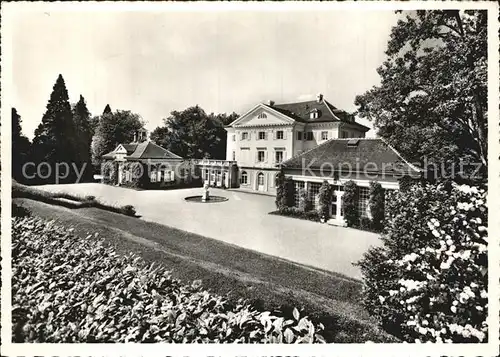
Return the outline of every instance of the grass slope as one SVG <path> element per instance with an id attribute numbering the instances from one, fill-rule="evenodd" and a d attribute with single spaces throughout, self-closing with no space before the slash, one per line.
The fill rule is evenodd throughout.
<path id="1" fill-rule="evenodd" d="M 336 274 L 297 264 L 201 236 L 158 224 L 135 219 L 93 208 L 85 208 L 74 210 L 25 199 L 14 200 L 29 208 L 35 214 L 48 219 L 54 218 L 63 225 L 74 227 L 84 238 L 96 232 L 116 248 L 119 253 L 135 252 L 148 262 L 161 263 L 173 268 L 174 277 L 185 281 L 202 280 L 204 286 L 219 294 L 228 294 L 232 299 L 247 298 L 260 309 L 290 313 L 293 306 L 302 307 L 305 313 L 325 325 L 324 336 L 328 342 L 363 342 L 367 340 L 385 342 L 396 341 L 377 328 L 359 303 L 360 299 L 361 285 L 358 281 Z"/>

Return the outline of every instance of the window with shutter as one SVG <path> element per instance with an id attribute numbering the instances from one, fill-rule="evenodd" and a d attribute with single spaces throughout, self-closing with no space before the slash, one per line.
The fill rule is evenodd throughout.
<path id="1" fill-rule="evenodd" d="M 171 171 L 170 173 L 170 177 L 171 181 L 174 181 L 175 179 L 175 171 Z"/>

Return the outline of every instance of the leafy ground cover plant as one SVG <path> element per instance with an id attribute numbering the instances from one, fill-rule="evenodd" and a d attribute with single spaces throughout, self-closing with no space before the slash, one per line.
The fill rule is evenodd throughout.
<path id="1" fill-rule="evenodd" d="M 203 289 L 199 281 L 187 285 L 172 278 L 169 271 L 162 265 L 147 264 L 134 254 L 119 255 L 91 233 L 86 239 L 79 239 L 73 231 L 37 217 L 14 217 L 13 222 L 12 267 L 13 342 L 222 342 L 252 342 L 267 343 L 324 342 L 322 335 L 323 325 L 314 323 L 294 308 L 291 319 L 268 311 L 259 311 L 243 300 L 234 303 L 223 297 Z"/>
<path id="2" fill-rule="evenodd" d="M 387 201 L 387 223 L 382 238 L 384 246 L 369 250 L 359 264 L 364 277 L 364 306 L 390 333 L 410 342 L 486 342 L 488 328 L 486 321 L 488 305 L 487 294 L 488 279 L 487 266 L 487 223 L 486 189 L 464 185 L 430 185 L 415 184 L 406 191 L 393 192 Z"/>

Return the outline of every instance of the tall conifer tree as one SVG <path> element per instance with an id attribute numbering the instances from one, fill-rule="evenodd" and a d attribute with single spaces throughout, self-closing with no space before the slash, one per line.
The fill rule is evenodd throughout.
<path id="1" fill-rule="evenodd" d="M 75 141 L 77 145 L 77 151 L 76 160 L 79 166 L 86 164 L 85 177 L 86 179 L 91 173 L 91 144 L 93 132 L 91 121 L 90 113 L 86 105 L 85 100 L 81 94 L 80 98 L 73 109 L 73 117 L 76 133 Z"/>
<path id="2" fill-rule="evenodd" d="M 72 116 L 71 107 L 68 98 L 68 94 L 64 80 L 60 73 L 55 83 L 50 98 L 46 107 L 46 111 L 42 118 L 42 122 L 35 131 L 35 136 L 33 142 L 33 146 L 36 162 L 47 162 L 52 168 L 54 172 L 55 163 L 62 162 L 68 163 L 69 165 L 77 159 L 77 146 L 74 139 L 76 134 Z M 51 177 L 47 180 L 51 181 L 55 178 Z"/>
<path id="3" fill-rule="evenodd" d="M 12 107 L 12 173 L 12 177 L 16 180 L 21 182 L 25 182 L 25 179 L 22 174 L 22 168 L 23 164 L 27 162 L 30 152 L 30 142 L 28 138 L 23 135 L 21 125 L 21 118 L 16 109 Z"/>
<path id="4" fill-rule="evenodd" d="M 109 104 L 107 104 L 103 112 L 103 114 L 108 114 L 112 112 L 111 108 Z"/>

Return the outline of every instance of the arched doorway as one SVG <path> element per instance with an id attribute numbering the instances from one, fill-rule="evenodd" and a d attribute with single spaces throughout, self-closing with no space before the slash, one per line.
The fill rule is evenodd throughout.
<path id="1" fill-rule="evenodd" d="M 259 172 L 257 176 L 257 187 L 258 191 L 263 191 L 265 190 L 264 181 L 264 174 L 265 173 Z"/>

